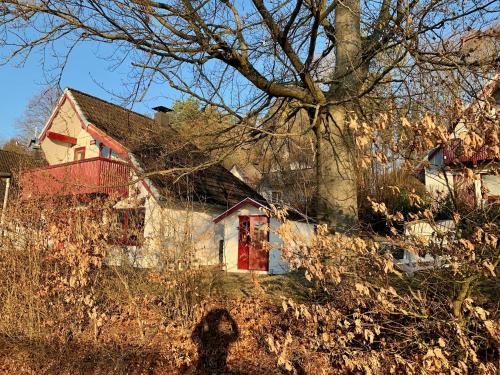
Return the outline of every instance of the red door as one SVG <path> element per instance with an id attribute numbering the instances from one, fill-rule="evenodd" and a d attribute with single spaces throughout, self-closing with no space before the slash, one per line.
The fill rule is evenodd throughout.
<path id="1" fill-rule="evenodd" d="M 249 251 L 251 239 L 250 232 L 250 216 L 239 216 L 239 232 L 238 255 L 238 269 L 249 269 Z"/>
<path id="2" fill-rule="evenodd" d="M 268 237 L 268 218 L 265 216 L 240 216 L 239 221 L 239 235 L 238 258 L 238 269 L 255 270 L 268 270 L 268 251 L 267 247 Z"/>

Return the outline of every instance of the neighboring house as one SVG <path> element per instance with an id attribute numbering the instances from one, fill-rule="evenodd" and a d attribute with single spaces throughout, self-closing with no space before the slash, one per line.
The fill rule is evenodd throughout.
<path id="1" fill-rule="evenodd" d="M 480 110 L 484 110 L 487 103 L 489 107 L 489 115 L 498 121 L 500 110 L 500 75 L 498 75 L 484 87 L 477 100 L 466 109 L 459 122 L 455 125 L 450 145 L 444 146 L 437 146 L 430 151 L 421 166 L 419 172 L 420 179 L 434 198 L 441 199 L 452 193 L 460 200 L 472 206 L 482 207 L 500 200 L 500 176 L 494 174 L 500 167 L 498 150 L 492 150 L 486 145 L 475 150 L 471 153 L 465 153 L 463 140 L 468 131 L 468 121 L 473 119 Z M 474 172 L 474 182 L 463 178 L 462 172 L 465 165 Z"/>
<path id="2" fill-rule="evenodd" d="M 405 236 L 408 241 L 418 240 L 422 240 L 434 246 L 442 247 L 446 247 L 449 241 L 455 241 L 456 227 L 453 220 L 444 220 L 432 222 L 425 220 L 418 220 L 412 222 L 406 223 L 404 232 Z M 447 264 L 447 257 L 438 257 L 435 258 L 429 254 L 422 254 L 418 255 L 405 249 L 401 249 L 397 254 L 393 254 L 395 263 L 400 269 L 409 274 L 412 274 L 417 271 L 443 266 Z"/>
<path id="3" fill-rule="evenodd" d="M 115 207 L 118 219 L 125 229 L 132 225 L 144 234 L 140 241 L 136 236 L 125 238 L 119 250 L 115 251 L 108 261 L 119 265 L 125 255 L 137 267 L 161 267 L 173 264 L 188 252 L 192 255 L 189 261 L 195 265 L 223 264 L 228 271 L 246 271 L 251 270 L 272 273 L 287 272 L 287 266 L 280 258 L 281 239 L 274 234 L 278 221 L 265 215 L 264 210 L 269 206 L 262 196 L 219 164 L 211 164 L 207 156 L 168 126 L 168 108 L 157 106 L 155 120 L 74 89 L 66 89 L 39 138 L 39 142 L 49 166 L 24 172 L 22 178 L 24 198 L 38 199 L 41 195 L 65 194 L 90 196 L 111 195 L 120 197 Z M 307 237 L 313 233 L 313 225 L 295 222 L 297 229 Z"/>
<path id="4" fill-rule="evenodd" d="M 0 199 L 2 211 L 1 223 L 3 224 L 4 218 L 4 214 L 9 202 L 12 198 L 16 189 L 15 188 L 17 184 L 16 182 L 17 173 L 24 168 L 31 167 L 36 163 L 29 156 L 10 151 L 0 150 Z"/>
<path id="5" fill-rule="evenodd" d="M 276 170 L 263 174 L 262 178 L 257 186 L 257 191 L 271 203 L 280 205 L 282 204 L 292 208 L 309 216 L 314 217 L 315 215 L 313 198 L 315 193 L 315 169 L 305 166 L 295 165 L 291 165 L 289 169 L 285 170 Z"/>

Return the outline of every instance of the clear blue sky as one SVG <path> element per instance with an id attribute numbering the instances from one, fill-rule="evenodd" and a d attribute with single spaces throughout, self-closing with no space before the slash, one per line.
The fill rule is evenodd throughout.
<path id="1" fill-rule="evenodd" d="M 119 99 L 107 92 L 123 93 L 127 92 L 124 83 L 129 83 L 133 80 L 128 75 L 130 66 L 126 63 L 117 69 L 113 69 L 109 60 L 104 60 L 95 56 L 96 52 L 101 56 L 108 56 L 102 48 L 98 51 L 88 45 L 81 45 L 73 53 L 63 74 L 61 84 L 62 88 L 71 87 L 116 103 Z M 45 87 L 47 74 L 41 66 L 40 53 L 32 56 L 23 67 L 16 67 L 13 63 L 6 66 L 0 65 L 0 144 L 16 135 L 16 119 L 22 116 L 24 109 L 31 98 Z M 151 108 L 159 104 L 171 106 L 175 100 L 180 98 L 178 93 L 165 85 L 153 85 L 149 91 L 144 101 L 135 105 L 133 109 L 142 113 L 151 112 Z M 49 57 L 49 62 L 53 63 Z"/>

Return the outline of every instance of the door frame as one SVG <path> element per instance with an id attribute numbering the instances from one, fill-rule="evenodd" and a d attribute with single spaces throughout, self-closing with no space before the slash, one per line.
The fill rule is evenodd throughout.
<path id="1" fill-rule="evenodd" d="M 267 224 L 266 236 L 265 241 L 269 244 L 270 232 L 270 218 L 265 215 L 244 215 L 238 216 L 239 221 L 238 230 L 238 242 L 237 265 L 237 270 L 262 271 L 269 271 L 269 251 L 264 250 L 262 251 L 266 251 L 267 260 L 265 269 L 250 269 L 250 251 L 252 251 L 252 242 L 246 243 L 243 242 L 243 235 L 245 235 L 242 230 L 242 226 L 244 222 L 248 222 L 248 230 L 251 234 L 252 228 L 252 218 L 258 218 L 260 219 L 265 218 L 265 224 Z"/>

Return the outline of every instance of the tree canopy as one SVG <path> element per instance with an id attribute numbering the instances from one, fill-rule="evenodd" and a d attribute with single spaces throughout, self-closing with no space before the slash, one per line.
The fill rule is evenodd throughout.
<path id="1" fill-rule="evenodd" d="M 498 11 L 495 0 L 387 0 L 373 1 L 351 0 L 340 1 L 308 0 L 282 1 L 175 0 L 167 1 L 129 0 L 98 1 L 94 0 L 34 1 L 5 0 L 0 7 L 0 30 L 6 59 L 23 61 L 37 48 L 60 51 L 63 46 L 62 69 L 74 46 L 81 43 L 111 43 L 122 60 L 132 65 L 136 80 L 131 98 L 139 91 L 147 90 L 151 81 L 159 79 L 175 89 L 223 111 L 239 121 L 227 121 L 226 132 L 239 126 L 245 136 L 231 138 L 233 148 L 275 134 L 274 121 L 254 121 L 255 117 L 274 106 L 291 107 L 293 111 L 306 110 L 310 119 L 310 130 L 316 137 L 315 148 L 320 219 L 335 226 L 343 222 L 351 222 L 356 215 L 356 163 L 352 154 L 352 135 L 348 129 L 348 122 L 353 113 L 363 115 L 363 104 L 367 100 L 383 103 L 387 98 L 380 95 L 381 88 L 390 93 L 395 108 L 406 114 L 425 107 L 414 104 L 442 97 L 447 92 L 460 96 L 473 95 L 492 69 L 498 64 L 498 30 L 493 23 Z M 485 41 L 492 45 L 491 53 L 472 53 Z"/>

